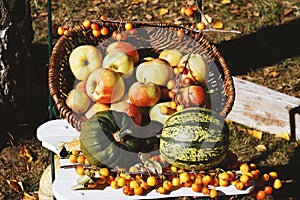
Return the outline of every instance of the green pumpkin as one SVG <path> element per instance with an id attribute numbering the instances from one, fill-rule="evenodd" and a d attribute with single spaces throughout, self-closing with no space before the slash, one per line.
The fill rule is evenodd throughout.
<path id="1" fill-rule="evenodd" d="M 102 166 L 106 166 L 112 168 L 117 166 L 120 167 L 129 167 L 138 162 L 138 153 L 148 151 L 153 151 L 155 147 L 158 148 L 159 140 L 153 138 L 157 137 L 145 137 L 141 132 L 146 130 L 138 127 L 126 113 L 110 110 L 102 111 L 97 113 L 82 124 L 80 139 L 81 150 L 91 165 Z M 156 128 L 154 131 L 158 131 Z"/>
<path id="2" fill-rule="evenodd" d="M 216 113 L 208 109 L 197 107 L 188 108 L 174 114 L 168 118 L 164 125 L 160 140 L 160 152 L 162 157 L 169 163 L 175 166 L 186 169 L 205 170 L 210 169 L 218 165 L 225 157 L 229 147 L 229 132 L 228 127 L 223 117 Z"/>

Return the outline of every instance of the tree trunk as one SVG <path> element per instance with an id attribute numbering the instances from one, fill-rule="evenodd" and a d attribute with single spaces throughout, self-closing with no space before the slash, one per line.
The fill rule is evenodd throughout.
<path id="1" fill-rule="evenodd" d="M 30 9 L 30 0 L 0 0 L 0 114 L 0 147 L 4 145 L 8 137 L 7 132 L 11 132 L 19 123 L 24 123 L 24 120 L 28 120 L 30 115 L 30 109 L 32 102 L 31 102 L 34 98 L 32 95 L 34 91 L 33 90 L 34 81 L 32 67 L 30 62 L 31 54 L 31 49 L 33 37 L 33 33 Z"/>

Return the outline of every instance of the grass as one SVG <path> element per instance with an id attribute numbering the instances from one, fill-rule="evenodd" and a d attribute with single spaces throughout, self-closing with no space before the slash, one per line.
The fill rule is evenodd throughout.
<path id="1" fill-rule="evenodd" d="M 195 26 L 195 19 L 182 17 L 179 13 L 179 9 L 189 1 L 175 0 L 170 1 L 164 0 L 122 0 L 118 1 L 82 0 L 75 1 L 71 0 L 52 0 L 53 45 L 59 37 L 56 32 L 57 27 L 61 25 L 71 26 L 80 23 L 85 19 L 98 19 L 102 14 L 114 19 L 134 19 L 142 21 L 161 21 L 179 24 L 191 27 Z M 208 39 L 217 44 L 253 34 L 264 28 L 283 25 L 300 17 L 300 0 L 266 0 L 258 2 L 254 0 L 233 0 L 228 4 L 223 5 L 220 1 L 206 0 L 203 6 L 203 12 L 213 18 L 221 20 L 226 30 L 239 30 L 242 34 L 211 32 L 207 33 Z M 284 189 L 276 193 L 267 199 L 296 199 L 299 195 L 296 186 L 300 179 L 294 168 L 298 167 L 299 153 L 299 142 L 289 142 L 264 132 L 262 139 L 256 139 L 247 133 L 252 129 L 236 123 L 230 123 L 230 149 L 237 154 L 240 161 L 249 161 L 254 162 L 265 171 L 272 169 L 278 170 L 286 182 Z M 38 186 L 39 179 L 43 171 L 49 163 L 48 151 L 36 140 L 34 131 L 31 136 L 13 140 L 9 147 L 16 146 L 15 154 L 18 159 L 13 162 L 2 157 L 0 159 L 0 199 L 22 199 L 24 194 L 13 189 L 8 185 L 7 180 L 16 180 L 22 182 L 24 191 L 35 197 Z M 241 78 L 254 82 L 295 97 L 300 97 L 300 59 L 299 54 L 291 57 L 285 57 L 275 63 L 252 69 L 249 65 L 249 72 L 237 75 Z M 31 0 L 32 24 L 35 33 L 33 42 L 34 46 L 42 47 L 36 57 L 38 65 L 37 70 L 44 74 L 40 77 L 45 79 L 47 70 L 43 67 L 47 65 L 47 48 L 42 48 L 47 46 L 47 0 Z M 17 157 L 20 148 L 27 148 L 33 156 L 33 161 L 27 162 L 22 158 Z M 255 199 L 247 195 L 243 196 L 225 197 L 219 199 Z M 258 144 L 267 147 L 265 151 L 257 151 Z M 167 8 L 168 12 L 161 16 L 159 11 L 162 8 Z M 38 83 L 45 87 L 45 81 L 42 80 Z M 182 197 L 181 199 L 194 199 L 192 198 Z"/>

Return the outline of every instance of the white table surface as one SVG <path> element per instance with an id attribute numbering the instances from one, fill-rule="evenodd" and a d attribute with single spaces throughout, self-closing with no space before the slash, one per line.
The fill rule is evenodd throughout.
<path id="1" fill-rule="evenodd" d="M 92 199 L 90 200 L 99 199 L 104 200 L 108 199 L 112 200 L 115 199 L 119 200 L 132 199 L 153 199 L 174 197 L 187 196 L 206 196 L 201 193 L 193 192 L 191 188 L 182 188 L 175 190 L 168 194 L 164 195 L 159 194 L 154 190 L 150 192 L 144 196 L 126 196 L 122 193 L 122 189 L 112 189 L 111 187 L 107 187 L 103 190 L 72 190 L 71 187 L 76 184 L 78 177 L 75 171 L 75 168 L 60 168 L 56 174 L 56 177 L 53 183 L 53 193 L 57 200 L 73 200 Z M 60 150 L 56 147 L 58 143 L 71 142 L 79 137 L 80 133 L 75 129 L 65 120 L 58 119 L 49 121 L 39 126 L 37 130 L 37 138 L 42 142 L 42 146 L 50 150 L 59 155 Z M 250 193 L 252 187 L 248 187 L 247 189 L 243 190 L 237 190 L 233 185 L 226 187 L 216 187 L 215 189 L 226 195 L 233 195 L 246 194 Z M 65 165 L 70 164 L 68 159 L 61 159 L 61 166 Z"/>

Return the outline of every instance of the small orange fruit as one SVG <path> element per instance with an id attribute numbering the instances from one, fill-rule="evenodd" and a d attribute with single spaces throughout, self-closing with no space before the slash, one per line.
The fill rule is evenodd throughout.
<path id="1" fill-rule="evenodd" d="M 261 177 L 264 182 L 265 182 L 269 181 L 270 177 L 269 174 L 266 173 L 261 176 L 263 177 Z"/>
<path id="2" fill-rule="evenodd" d="M 59 26 L 57 30 L 58 35 L 63 35 L 65 30 L 62 26 Z"/>
<path id="3" fill-rule="evenodd" d="M 142 195 L 144 190 L 143 189 L 142 187 L 138 187 L 134 188 L 134 194 L 137 195 Z"/>
<path id="4" fill-rule="evenodd" d="M 183 7 L 180 9 L 180 12 L 183 16 L 185 13 L 186 7 Z"/>
<path id="5" fill-rule="evenodd" d="M 177 32 L 177 36 L 180 37 L 182 37 L 185 33 L 183 29 L 179 29 Z"/>
<path id="6" fill-rule="evenodd" d="M 102 20 L 107 20 L 107 16 L 102 15 L 100 18 Z"/>
<path id="7" fill-rule="evenodd" d="M 133 26 L 131 22 L 127 22 L 126 24 L 125 22 L 125 28 L 126 30 L 130 30 L 134 27 Z"/>
<path id="8" fill-rule="evenodd" d="M 239 168 L 241 169 L 239 170 L 243 173 L 251 171 L 250 170 L 250 165 L 249 167 L 248 163 L 242 163 Z"/>
<path id="9" fill-rule="evenodd" d="M 193 16 L 194 12 L 194 11 L 191 7 L 187 7 L 185 10 L 185 15 L 188 16 Z"/>
<path id="10" fill-rule="evenodd" d="M 167 192 L 167 191 L 164 187 L 160 186 L 157 190 L 158 193 L 162 194 L 166 194 Z"/>
<path id="11" fill-rule="evenodd" d="M 86 163 L 85 162 L 85 157 L 83 155 L 79 155 L 77 158 L 77 163 L 82 164 Z"/>
<path id="12" fill-rule="evenodd" d="M 218 194 L 217 190 L 213 189 L 211 189 L 209 194 L 210 198 L 216 198 Z"/>
<path id="13" fill-rule="evenodd" d="M 272 172 L 269 172 L 269 175 L 271 179 L 277 179 L 278 177 L 278 173 L 274 171 L 270 171 Z"/>
<path id="14" fill-rule="evenodd" d="M 265 186 L 264 191 L 267 195 L 271 195 L 273 191 L 273 188 L 270 186 Z"/>
<path id="15" fill-rule="evenodd" d="M 70 154 L 69 161 L 72 163 L 76 163 L 77 161 L 77 156 L 72 154 L 71 156 Z"/>
<path id="16" fill-rule="evenodd" d="M 266 194 L 263 190 L 259 190 L 256 194 L 256 199 L 259 200 L 264 200 L 266 198 Z"/>
<path id="17" fill-rule="evenodd" d="M 96 23 L 92 23 L 91 25 L 91 29 L 96 30 L 100 29 L 99 28 L 99 25 Z"/>
<path id="18" fill-rule="evenodd" d="M 100 30 L 101 35 L 105 36 L 108 35 L 109 31 L 110 30 L 106 27 L 102 27 Z"/>
<path id="19" fill-rule="evenodd" d="M 210 191 L 209 188 L 205 187 L 203 187 L 202 190 L 201 190 L 204 195 L 209 195 Z"/>
<path id="20" fill-rule="evenodd" d="M 237 182 L 235 185 L 236 189 L 240 190 L 244 189 L 245 185 L 241 182 Z"/>
<path id="21" fill-rule="evenodd" d="M 280 179 L 275 179 L 274 183 L 273 184 L 274 189 L 280 189 L 282 187 L 282 183 Z"/>
<path id="22" fill-rule="evenodd" d="M 98 29 L 94 29 L 92 32 L 95 37 L 97 37 L 101 35 L 101 31 Z"/>
<path id="23" fill-rule="evenodd" d="M 204 30 L 205 28 L 205 24 L 202 22 L 198 22 L 196 25 L 197 29 L 200 30 Z"/>
<path id="24" fill-rule="evenodd" d="M 193 183 L 191 187 L 194 192 L 201 192 L 202 191 L 202 187 L 201 184 Z"/>
<path id="25" fill-rule="evenodd" d="M 79 175 L 83 175 L 84 174 L 84 170 L 83 166 L 77 166 L 76 169 L 76 173 Z"/>
<path id="26" fill-rule="evenodd" d="M 82 22 L 84 23 L 82 23 L 85 28 L 88 29 L 91 27 L 91 21 L 87 19 Z"/>
<path id="27" fill-rule="evenodd" d="M 157 184 L 157 180 L 155 176 L 149 176 L 147 179 L 147 181 L 148 185 L 152 187 L 156 185 Z"/>
<path id="28" fill-rule="evenodd" d="M 172 184 L 175 188 L 176 187 L 180 185 L 180 178 L 178 177 L 174 177 L 172 180 Z"/>

